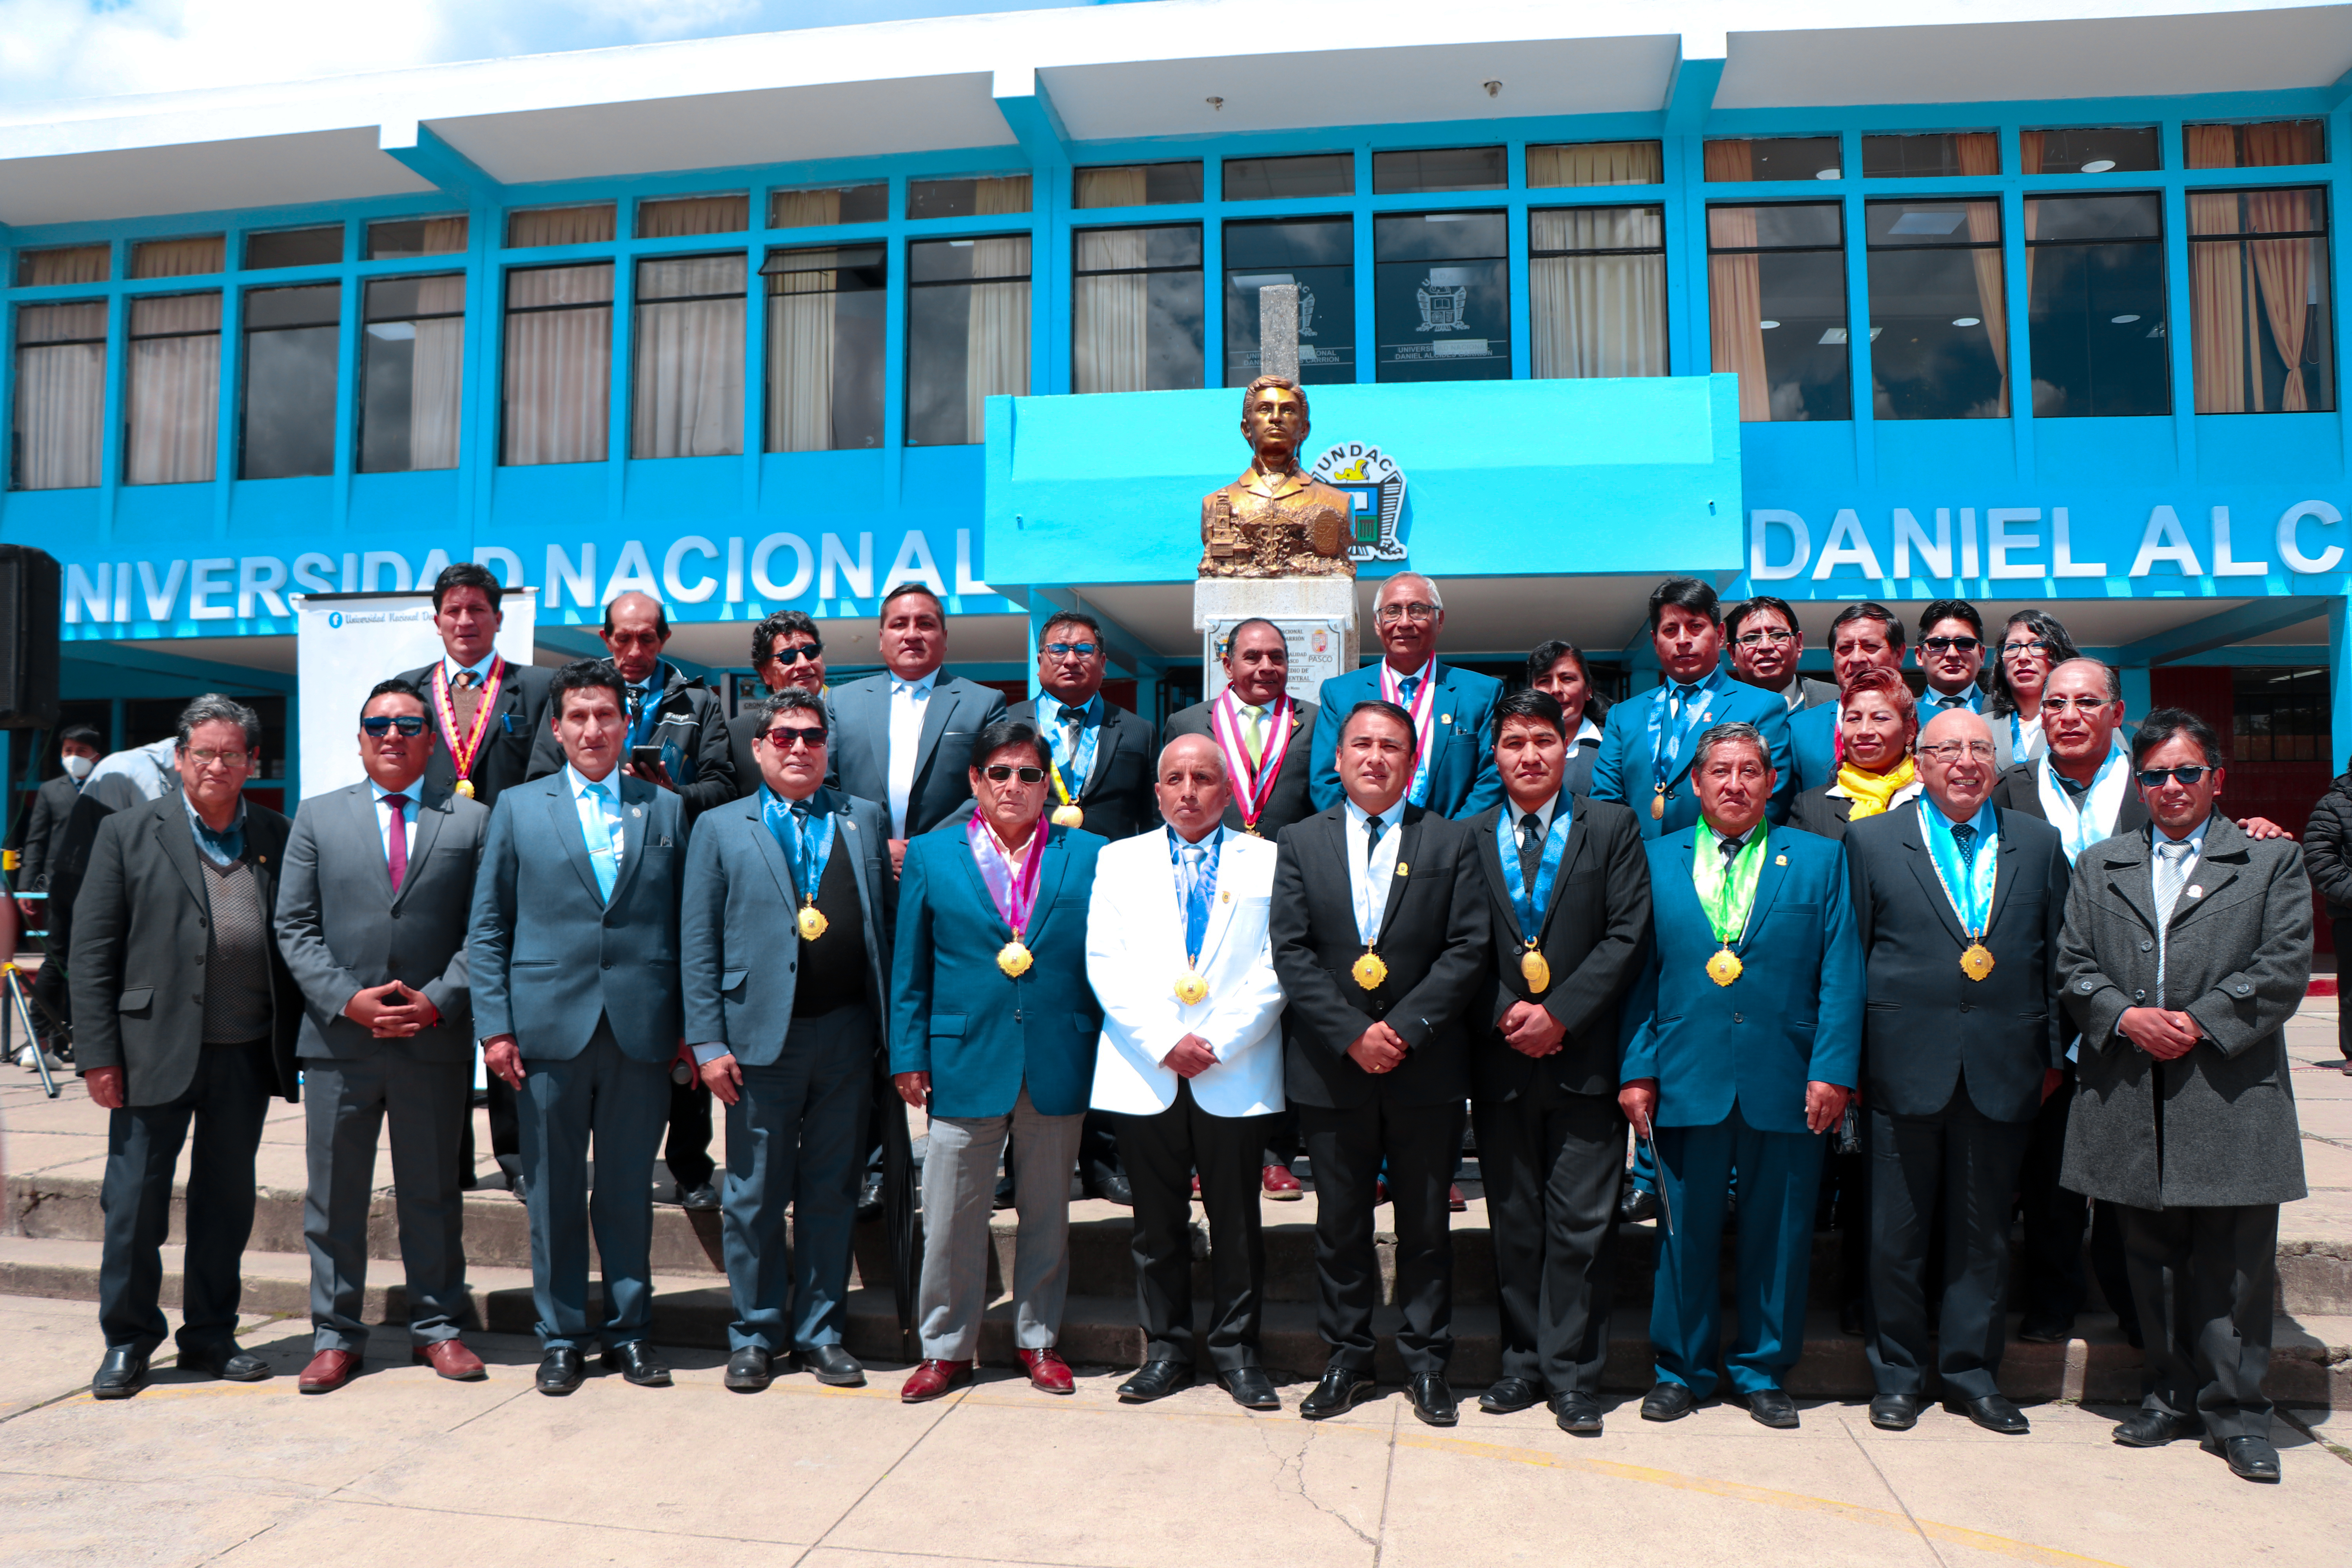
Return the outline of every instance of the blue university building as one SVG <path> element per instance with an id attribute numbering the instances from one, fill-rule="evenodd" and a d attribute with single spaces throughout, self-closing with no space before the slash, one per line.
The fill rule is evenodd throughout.
<path id="1" fill-rule="evenodd" d="M 0 393 L 12 432 L 0 532 L 63 562 L 66 709 L 125 744 L 153 738 L 195 690 L 244 693 L 283 731 L 294 685 L 293 595 L 409 588 L 466 557 L 539 588 L 541 658 L 590 653 L 603 601 L 634 586 L 667 601 L 679 662 L 719 679 L 749 672 L 748 626 L 780 606 L 820 616 L 836 672 L 871 665 L 877 595 L 912 575 L 946 597 L 961 672 L 1018 684 L 1044 616 L 1081 603 L 1108 623 L 1119 697 L 1151 716 L 1194 700 L 1202 677 L 1191 605 L 1201 495 L 1244 466 L 1234 391 L 1257 371 L 1257 290 L 1295 281 L 1319 471 L 1356 490 L 1360 593 L 1407 562 L 1445 585 L 1447 656 L 1503 671 L 1551 636 L 1580 643 L 1617 690 L 1648 683 L 1643 595 L 1670 573 L 1795 601 L 1817 646 L 1839 600 L 1971 598 L 1992 618 L 2040 605 L 2124 671 L 2133 708 L 2182 700 L 2234 734 L 2233 794 L 2296 825 L 2352 740 L 2341 684 L 2352 540 L 2337 316 L 2347 262 L 2335 226 L 2352 170 L 2352 7 L 2108 4 L 2038 7 L 1928 0 L 1876 26 L 1845 5 L 1255 4 L 1206 0 L 951 16 L 15 110 L 0 115 Z M 19 745 L 7 772 L 20 788 L 49 763 Z"/>

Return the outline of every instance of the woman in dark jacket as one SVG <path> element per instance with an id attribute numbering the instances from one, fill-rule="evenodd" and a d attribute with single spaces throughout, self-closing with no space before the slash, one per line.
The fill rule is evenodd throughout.
<path id="1" fill-rule="evenodd" d="M 2305 865 L 2315 889 L 2325 900 L 2339 968 L 2339 982 L 2348 939 L 2352 939 L 2352 772 L 2337 777 L 2314 807 L 2304 839 Z M 2352 1015 L 2347 1015 L 2338 995 L 2338 1048 L 2348 1063 L 2352 1063 Z"/>

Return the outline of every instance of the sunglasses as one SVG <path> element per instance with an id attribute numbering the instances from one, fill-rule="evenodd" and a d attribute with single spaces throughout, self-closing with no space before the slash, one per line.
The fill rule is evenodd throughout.
<path id="1" fill-rule="evenodd" d="M 775 661 L 789 667 L 803 662 L 814 664 L 821 661 L 823 650 L 821 642 L 785 647 L 774 647 L 770 657 Z"/>
<path id="2" fill-rule="evenodd" d="M 1973 637 L 1958 636 L 1955 637 L 1933 637 L 1923 639 L 1921 646 L 1932 652 L 1940 654 L 1948 651 L 1956 651 L 1963 653 L 1974 652 L 1982 646 L 1980 639 Z"/>
<path id="3" fill-rule="evenodd" d="M 1002 783 L 1016 775 L 1023 784 L 1036 784 L 1045 777 L 1045 769 L 1034 765 L 1017 766 L 994 763 L 981 770 L 984 776 L 992 781 Z"/>
<path id="4" fill-rule="evenodd" d="M 1074 643 L 1057 641 L 1044 644 L 1041 651 L 1054 657 L 1076 656 L 1081 658 L 1090 658 L 1097 652 L 1100 645 L 1092 641 Z"/>
<path id="5" fill-rule="evenodd" d="M 380 738 L 395 730 L 403 738 L 414 738 L 424 732 L 427 721 L 422 715 L 376 715 L 362 718 L 360 723 L 363 731 L 373 737 Z"/>
<path id="6" fill-rule="evenodd" d="M 821 723 L 796 727 L 782 726 L 771 729 L 763 736 L 769 744 L 781 752 L 790 752 L 796 743 L 804 744 L 812 751 L 823 749 L 827 742 L 828 728 Z"/>
<path id="7" fill-rule="evenodd" d="M 2205 774 L 2215 770 L 2208 766 L 2184 766 L 2170 768 L 2158 768 L 2138 771 L 2135 776 L 2144 789 L 2160 789 L 2168 780 L 2177 781 L 2184 786 L 2192 787 L 2199 784 Z"/>

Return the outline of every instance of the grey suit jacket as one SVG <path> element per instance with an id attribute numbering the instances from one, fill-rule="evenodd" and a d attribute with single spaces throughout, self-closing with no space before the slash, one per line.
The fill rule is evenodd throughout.
<path id="1" fill-rule="evenodd" d="M 917 837 L 947 820 L 971 798 L 967 774 L 972 742 L 986 726 L 1005 715 L 1006 704 L 1003 693 L 961 678 L 940 674 L 928 700 L 908 802 L 906 837 Z M 888 816 L 889 689 L 892 678 L 886 672 L 836 687 L 831 695 L 835 726 L 826 784 L 845 794 L 881 804 Z"/>
<path id="2" fill-rule="evenodd" d="M 716 809 L 698 821 L 688 858 L 681 933 L 687 1038 L 691 1045 L 721 1044 L 745 1066 L 770 1066 L 782 1057 L 792 1025 L 800 944 L 793 919 L 802 900 L 793 868 L 762 818 L 757 795 Z M 886 1055 L 890 942 L 895 921 L 896 885 L 887 862 L 888 823 L 877 804 L 821 789 L 812 802 L 835 821 L 833 856 L 845 858 L 854 873 L 862 917 L 869 994 L 873 999 L 877 1048 Z"/>
<path id="3" fill-rule="evenodd" d="M 663 694 L 654 701 L 656 720 L 646 743 L 676 749 L 679 760 L 673 772 L 690 822 L 703 811 L 738 796 L 734 758 L 719 695 L 663 660 L 656 668 L 664 678 Z M 566 760 L 551 723 L 541 723 L 533 744 L 528 776 L 540 777 L 562 770 Z"/>
<path id="4" fill-rule="evenodd" d="M 2150 844 L 2147 831 L 2117 836 L 2089 847 L 2076 860 L 2060 949 L 2063 1005 L 2083 1035 L 2077 1060 L 2078 1092 L 2070 1111 L 2061 1184 L 2094 1198 L 2147 1208 L 2269 1205 L 2306 1195 L 2284 1025 L 2304 1000 L 2311 972 L 2313 906 L 2301 847 L 2291 840 L 2254 841 L 2217 811 L 2167 931 L 2164 984 L 2159 994 Z M 2168 1006 L 2194 1016 L 2205 1036 L 2182 1058 L 2159 1062 L 2117 1034 L 2118 1019 L 2131 1006 Z"/>
<path id="5" fill-rule="evenodd" d="M 80 793 L 71 778 L 62 774 L 41 784 L 27 822 L 19 870 L 13 881 L 20 891 L 47 891 L 50 865 L 56 845 L 61 840 Z"/>
<path id="6" fill-rule="evenodd" d="M 382 820 L 371 784 L 365 781 L 303 802 L 294 819 L 275 910 L 280 952 L 304 995 L 305 1010 L 296 1049 L 301 1058 L 361 1058 L 388 1052 L 430 1061 L 470 1061 L 474 1049 L 466 942 L 474 885 L 491 813 L 477 801 L 428 791 L 418 800 L 413 846 L 400 889 L 391 888 Z M 436 1024 L 404 1039 L 379 1039 L 341 1012 L 354 993 L 395 980 L 425 995 L 441 1016 Z"/>

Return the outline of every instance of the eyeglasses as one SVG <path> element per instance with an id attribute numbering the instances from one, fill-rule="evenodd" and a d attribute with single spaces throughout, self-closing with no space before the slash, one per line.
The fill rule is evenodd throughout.
<path id="1" fill-rule="evenodd" d="M 2176 781 L 2187 787 L 2195 787 L 2207 773 L 2218 771 L 2209 766 L 2184 766 L 2170 768 L 2156 768 L 2138 771 L 2136 775 L 2140 786 L 2148 789 L 2162 788 L 2168 779 Z"/>
<path id="2" fill-rule="evenodd" d="M 823 749 L 827 742 L 828 728 L 821 723 L 801 726 L 779 726 L 767 731 L 763 738 L 779 752 L 789 752 L 797 743 L 803 743 L 812 751 Z"/>
<path id="3" fill-rule="evenodd" d="M 1101 645 L 1095 642 L 1068 643 L 1056 641 L 1042 645 L 1041 652 L 1055 657 L 1076 656 L 1081 658 L 1090 658 L 1097 652 Z"/>
<path id="4" fill-rule="evenodd" d="M 1036 784 L 1045 777 L 1045 769 L 1034 765 L 1017 766 L 994 763 L 981 770 L 985 777 L 994 782 L 1002 783 L 1016 775 L 1023 784 Z"/>
<path id="5" fill-rule="evenodd" d="M 2000 652 L 2005 657 L 2024 654 L 2046 654 L 2049 650 L 2049 644 L 2041 638 L 2028 641 L 2008 642 L 2001 646 Z"/>
<path id="6" fill-rule="evenodd" d="M 2043 712 L 2062 714 L 2071 710 L 2088 715 L 2107 705 L 2113 699 L 2087 696 L 2071 697 L 2061 695 L 2044 698 L 2041 705 Z"/>
<path id="7" fill-rule="evenodd" d="M 1795 634 L 1782 628 L 1765 628 L 1738 634 L 1733 640 L 1738 646 L 1751 647 L 1767 645 L 1778 647 L 1795 641 Z"/>
<path id="8" fill-rule="evenodd" d="M 1418 623 L 1433 621 L 1440 613 L 1437 607 L 1428 603 L 1416 601 L 1405 603 L 1391 603 L 1381 605 L 1376 612 L 1376 621 L 1384 625 L 1391 625 L 1401 620 L 1408 620 Z"/>
<path id="9" fill-rule="evenodd" d="M 820 642 L 786 647 L 775 647 L 772 649 L 771 658 L 788 667 L 803 662 L 814 664 L 821 661 L 824 649 Z"/>
<path id="10" fill-rule="evenodd" d="M 1955 637 L 1931 637 L 1923 639 L 1920 646 L 1932 652 L 1939 654 L 1948 651 L 1966 653 L 1974 652 L 1982 646 L 1981 639 L 1972 637 L 1958 636 Z"/>
<path id="11" fill-rule="evenodd" d="M 246 766 L 255 753 L 244 751 L 218 751 L 208 749 L 185 750 L 183 754 L 200 766 L 210 766 L 216 763 L 224 768 L 234 769 Z"/>
<path id="12" fill-rule="evenodd" d="M 1972 741 L 1965 742 L 1952 742 L 1917 747 L 1917 754 L 1944 763 L 1957 762 L 1965 757 L 1974 761 L 1990 762 L 1995 760 L 1997 753 L 1991 742 Z"/>
<path id="13" fill-rule="evenodd" d="M 415 738 L 424 731 L 427 721 L 421 715 L 374 715 L 362 718 L 361 723 L 362 730 L 372 737 L 381 738 L 395 730 L 403 738 Z"/>

